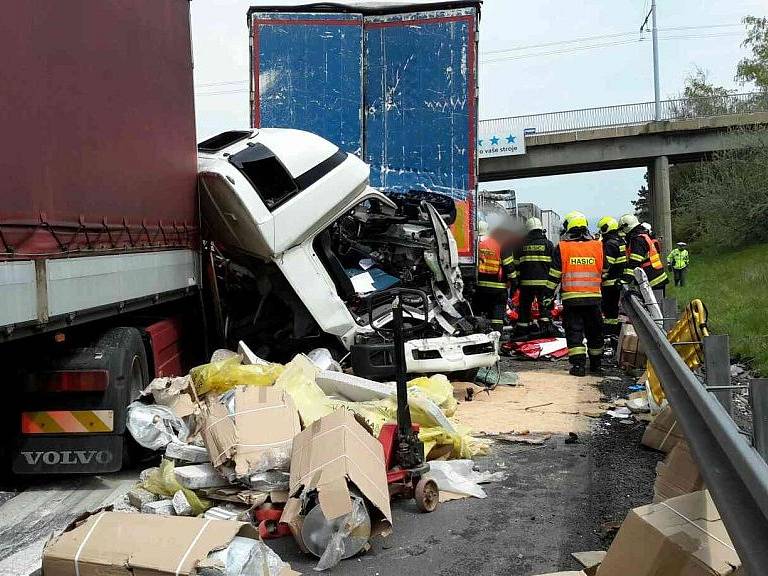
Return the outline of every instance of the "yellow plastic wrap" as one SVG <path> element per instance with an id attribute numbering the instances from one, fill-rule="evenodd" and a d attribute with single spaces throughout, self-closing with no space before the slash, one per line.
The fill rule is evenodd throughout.
<path id="1" fill-rule="evenodd" d="M 334 409 L 334 403 L 322 390 L 315 381 L 318 369 L 306 356 L 299 354 L 294 357 L 292 361 L 287 364 L 275 383 L 276 386 L 286 391 L 292 398 L 298 410 L 303 426 L 306 427 L 315 421 L 331 413 Z"/>
<path id="2" fill-rule="evenodd" d="M 704 337 L 709 335 L 707 328 L 707 312 L 702 302 L 697 299 L 692 301 L 685 309 L 677 322 L 667 335 L 667 339 L 671 342 L 695 342 L 695 344 L 690 344 L 675 346 L 675 349 L 691 370 L 695 370 L 704 363 L 704 356 L 702 342 Z M 655 402 L 659 407 L 665 401 L 666 397 L 659 379 L 649 360 L 647 367 L 648 386 Z"/>
<path id="3" fill-rule="evenodd" d="M 211 392 L 221 394 L 238 385 L 269 386 L 273 385 L 285 368 L 280 364 L 246 365 L 241 365 L 242 357 L 238 355 L 219 361 L 195 367 L 190 372 L 198 397 Z"/>
<path id="4" fill-rule="evenodd" d="M 422 409 L 417 398 L 409 395 L 409 405 L 412 422 L 420 425 L 419 439 L 424 443 L 426 459 L 447 458 L 455 459 L 462 458 L 470 458 L 488 453 L 489 444 L 472 437 L 468 429 L 454 422 L 450 423 L 457 432 L 451 432 L 442 427 L 430 413 Z M 347 402 L 337 401 L 333 404 L 349 409 L 364 419 L 377 438 L 384 423 L 396 422 L 397 416 L 397 406 L 395 397 L 380 400 L 364 402 Z"/>
<path id="5" fill-rule="evenodd" d="M 424 392 L 430 400 L 439 406 L 442 411 L 447 417 L 451 417 L 455 413 L 458 403 L 453 394 L 453 386 L 445 375 L 441 374 L 437 374 L 429 377 L 419 377 L 408 382 L 409 388 L 417 388 Z"/>
<path id="6" fill-rule="evenodd" d="M 163 459 L 158 470 L 153 472 L 142 484 L 143 488 L 152 493 L 161 496 L 172 498 L 177 491 L 181 490 L 185 495 L 192 509 L 192 514 L 196 516 L 202 513 L 213 505 L 209 501 L 198 497 L 196 493 L 186 488 L 182 487 L 176 479 L 174 473 L 175 467 L 172 461 Z"/>

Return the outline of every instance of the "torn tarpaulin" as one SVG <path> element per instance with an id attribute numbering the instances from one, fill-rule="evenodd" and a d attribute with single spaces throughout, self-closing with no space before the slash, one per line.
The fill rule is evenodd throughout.
<path id="1" fill-rule="evenodd" d="M 503 345 L 505 349 L 532 359 L 547 358 L 554 359 L 558 359 L 566 356 L 568 352 L 565 338 L 545 338 L 521 342 L 510 342 Z"/>

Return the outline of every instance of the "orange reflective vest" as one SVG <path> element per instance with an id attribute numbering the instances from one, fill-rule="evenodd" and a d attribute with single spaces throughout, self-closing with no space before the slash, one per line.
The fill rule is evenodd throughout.
<path id="1" fill-rule="evenodd" d="M 655 270 L 663 270 L 664 266 L 661 258 L 660 249 L 660 244 L 658 240 L 652 238 L 646 234 L 640 234 L 639 236 L 644 240 L 648 247 L 648 260 L 644 262 L 639 266 L 642 268 L 647 268 L 651 267 Z M 627 256 L 628 262 L 630 255 L 630 245 L 628 242 L 627 247 Z"/>
<path id="2" fill-rule="evenodd" d="M 601 298 L 601 292 L 603 261 L 603 249 L 602 244 L 599 240 L 577 241 L 570 241 L 562 240 L 559 245 L 560 250 L 562 274 L 560 279 L 561 285 L 561 296 L 563 301 L 578 298 Z"/>
<path id="3" fill-rule="evenodd" d="M 498 242 L 494 238 L 487 236 L 481 240 L 478 246 L 478 280 L 477 285 L 481 287 L 505 289 L 507 284 L 503 281 L 501 254 L 501 248 Z"/>

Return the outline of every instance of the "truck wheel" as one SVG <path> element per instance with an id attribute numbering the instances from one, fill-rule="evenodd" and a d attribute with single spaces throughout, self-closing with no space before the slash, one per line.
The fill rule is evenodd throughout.
<path id="1" fill-rule="evenodd" d="M 114 423 L 115 432 L 123 435 L 123 467 L 128 467 L 138 460 L 146 457 L 147 453 L 134 441 L 125 425 L 128 405 L 137 398 L 149 381 L 149 376 L 146 350 L 140 330 L 130 327 L 116 327 L 105 332 L 95 344 L 95 348 L 110 356 L 108 360 L 111 376 L 110 380 L 109 401 L 115 414 Z"/>

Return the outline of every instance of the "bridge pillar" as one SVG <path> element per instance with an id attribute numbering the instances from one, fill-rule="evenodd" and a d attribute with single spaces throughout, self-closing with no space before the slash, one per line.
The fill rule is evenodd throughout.
<path id="1" fill-rule="evenodd" d="M 661 240 L 665 257 L 672 248 L 671 201 L 669 175 L 669 162 L 667 156 L 659 156 L 654 159 L 651 165 L 651 176 L 649 180 L 651 184 L 652 209 L 654 233 Z"/>

